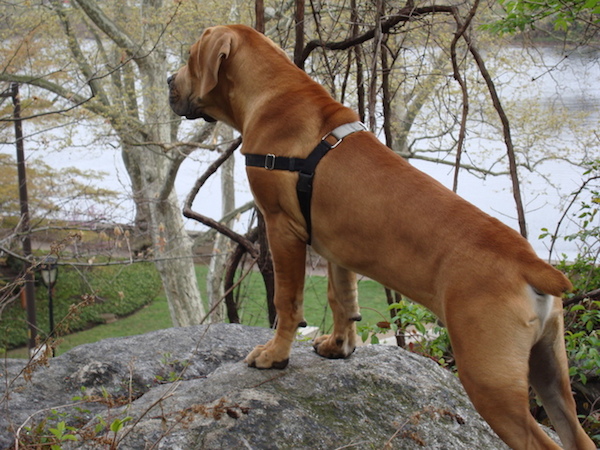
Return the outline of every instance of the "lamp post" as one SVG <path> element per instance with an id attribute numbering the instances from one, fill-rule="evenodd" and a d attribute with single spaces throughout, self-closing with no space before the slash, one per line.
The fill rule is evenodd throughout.
<path id="1" fill-rule="evenodd" d="M 28 333 L 28 346 L 30 354 L 35 348 L 37 329 L 36 322 L 35 299 L 34 275 L 31 269 L 32 265 L 30 259 L 31 253 L 30 227 L 25 159 L 24 148 L 23 126 L 21 116 L 21 104 L 18 83 L 11 83 L 9 89 L 0 94 L 0 98 L 12 97 L 13 103 L 13 112 L 15 132 L 16 150 L 18 174 L 20 207 L 21 212 L 20 229 L 23 235 L 22 241 L 23 255 L 26 258 L 23 264 L 23 278 L 25 282 L 23 293 L 24 295 L 27 313 Z"/>
<path id="2" fill-rule="evenodd" d="M 51 256 L 47 256 L 40 265 L 39 268 L 43 284 L 48 288 L 49 312 L 49 337 L 53 335 L 54 329 L 53 299 L 52 293 L 53 289 L 56 282 L 58 271 L 57 258 Z"/>

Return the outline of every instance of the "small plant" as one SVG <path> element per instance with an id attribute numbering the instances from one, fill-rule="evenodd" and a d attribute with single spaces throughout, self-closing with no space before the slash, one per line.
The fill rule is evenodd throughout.
<path id="1" fill-rule="evenodd" d="M 49 428 L 49 430 L 56 439 L 57 442 L 60 443 L 67 441 L 77 441 L 78 439 L 74 433 L 77 431 L 74 427 L 66 425 L 67 424 L 64 421 L 58 422 L 55 428 Z M 62 447 L 59 445 L 55 444 L 50 446 L 52 450 L 57 450 Z"/>
<path id="2" fill-rule="evenodd" d="M 132 416 L 122 415 L 116 416 L 110 413 L 110 409 L 121 404 L 120 398 L 112 396 L 106 389 L 102 388 L 102 395 L 87 395 L 86 388 L 82 386 L 80 395 L 73 397 L 73 412 L 59 412 L 53 408 L 48 416 L 31 426 L 26 426 L 17 434 L 19 445 L 23 448 L 38 448 L 54 450 L 61 450 L 66 442 L 94 442 L 100 444 L 105 444 L 111 449 L 118 449 L 119 433 L 127 423 L 133 420 Z M 94 426 L 86 425 L 89 421 L 85 417 L 90 411 L 78 405 L 93 402 L 101 402 L 109 407 L 108 419 L 96 414 Z"/>
<path id="3" fill-rule="evenodd" d="M 173 358 L 171 354 L 167 352 L 162 357 L 160 361 L 162 366 L 160 373 L 155 375 L 155 379 L 159 384 L 163 384 L 172 383 L 181 380 L 182 375 L 185 371 L 189 365 L 189 361 L 186 360 L 182 361 Z"/>
<path id="4" fill-rule="evenodd" d="M 388 306 L 388 311 L 393 311 L 394 315 L 388 320 L 383 320 L 373 324 L 367 324 L 357 327 L 363 343 L 370 339 L 370 344 L 376 344 L 380 342 L 378 335 L 385 334 L 393 331 L 395 336 L 399 336 L 403 348 L 430 358 L 434 360 L 443 366 L 452 366 L 453 362 L 448 334 L 446 329 L 438 324 L 437 317 L 426 308 L 409 300 L 403 298 L 398 302 L 393 303 Z"/>
<path id="5" fill-rule="evenodd" d="M 600 301 L 587 301 L 588 307 L 583 304 L 577 304 L 572 306 L 568 309 L 566 314 L 569 319 L 570 323 L 569 327 L 565 330 L 565 337 L 567 353 L 572 364 L 570 368 L 570 375 L 579 380 L 583 384 L 587 383 L 588 376 L 593 376 L 600 377 L 600 335 L 598 330 L 600 330 Z"/>
<path id="6" fill-rule="evenodd" d="M 27 447 L 35 447 L 48 448 L 52 450 L 58 450 L 62 449 L 62 445 L 68 441 L 78 441 L 77 430 L 74 426 L 68 425 L 68 414 L 52 410 L 49 416 L 33 426 L 29 427 L 23 427 L 24 433 L 19 439 L 19 443 Z"/>

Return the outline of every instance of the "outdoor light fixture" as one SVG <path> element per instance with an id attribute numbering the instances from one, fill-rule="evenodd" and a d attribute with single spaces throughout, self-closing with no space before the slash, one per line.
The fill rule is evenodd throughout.
<path id="1" fill-rule="evenodd" d="M 58 271 L 57 258 L 48 255 L 39 266 L 42 282 L 48 288 L 49 310 L 49 337 L 54 333 L 54 325 L 53 302 L 52 291 L 57 279 Z"/>

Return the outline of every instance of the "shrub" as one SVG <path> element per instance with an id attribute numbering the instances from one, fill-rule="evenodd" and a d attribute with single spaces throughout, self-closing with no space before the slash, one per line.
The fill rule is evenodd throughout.
<path id="1" fill-rule="evenodd" d="M 128 315 L 154 300 L 163 288 L 157 271 L 152 263 L 136 263 L 138 264 L 87 267 L 83 269 L 66 265 L 60 267 L 57 282 L 54 289 L 53 300 L 54 321 L 57 328 L 57 334 L 64 334 L 85 329 L 105 321 L 101 314 L 109 313 L 120 317 Z M 2 312 L 0 319 L 0 348 L 9 349 L 25 345 L 27 341 L 27 326 L 26 313 L 19 302 L 14 302 Z M 49 310 L 47 289 L 40 281 L 36 280 L 35 293 L 37 327 L 41 336 L 45 336 L 49 330 Z M 76 307 L 85 297 L 90 305 L 80 308 Z"/>

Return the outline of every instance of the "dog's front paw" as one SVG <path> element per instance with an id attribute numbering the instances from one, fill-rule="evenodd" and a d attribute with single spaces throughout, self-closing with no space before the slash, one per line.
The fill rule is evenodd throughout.
<path id="1" fill-rule="evenodd" d="M 289 351 L 285 352 L 278 349 L 271 341 L 266 344 L 256 346 L 248 355 L 245 360 L 249 367 L 264 369 L 283 369 L 288 365 L 289 359 Z"/>
<path id="2" fill-rule="evenodd" d="M 355 348 L 355 342 L 349 339 L 337 338 L 332 335 L 324 335 L 317 338 L 313 341 L 313 347 L 318 355 L 331 359 L 335 359 L 346 358 L 354 352 Z"/>

